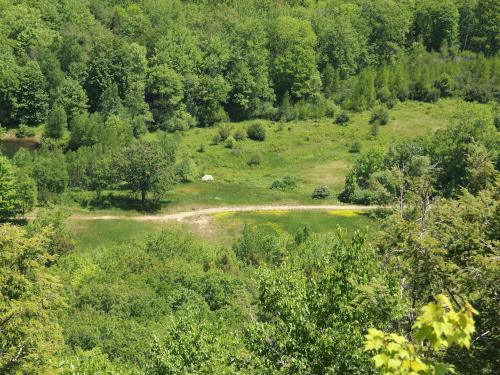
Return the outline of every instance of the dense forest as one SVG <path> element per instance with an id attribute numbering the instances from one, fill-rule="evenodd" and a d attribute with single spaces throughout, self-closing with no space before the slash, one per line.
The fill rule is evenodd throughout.
<path id="1" fill-rule="evenodd" d="M 0 156 L 0 374 L 445 374 L 491 374 L 500 373 L 500 136 L 500 1 L 489 0 L 0 0 L 0 148 L 10 143 L 23 145 Z M 206 244 L 177 226 L 112 244 L 103 238 L 83 247 L 81 232 L 68 217 L 74 212 L 116 210 L 139 213 L 162 212 L 168 205 L 167 193 L 204 175 L 192 155 L 218 166 L 233 165 L 206 151 L 219 145 L 228 159 L 240 156 L 245 141 L 258 150 L 272 135 L 292 138 L 301 126 L 322 136 L 323 123 L 346 137 L 354 131 L 341 189 L 333 193 L 326 183 L 298 201 L 308 203 L 334 199 L 347 204 L 370 205 L 374 228 L 332 228 L 326 233 L 313 233 L 306 224 L 294 233 L 270 233 L 248 224 L 229 246 Z M 454 111 L 431 132 L 407 138 L 389 125 L 395 122 L 393 111 L 405 103 L 417 103 L 424 113 L 448 100 Z M 290 158 L 282 176 L 261 173 L 275 180 L 267 190 L 290 196 L 301 181 L 292 176 L 299 159 Z M 245 168 L 252 173 L 268 161 L 258 151 L 233 170 Z M 187 134 L 210 137 L 207 143 L 186 145 Z M 367 130 L 358 138 L 353 118 L 364 120 Z M 309 135 L 294 146 L 299 154 Z"/>
<path id="2" fill-rule="evenodd" d="M 71 148 L 94 143 L 91 130 L 83 125 L 85 114 L 97 114 L 91 122 L 105 121 L 113 114 L 124 120 L 136 135 L 148 129 L 178 130 L 193 126 L 209 126 L 224 119 L 309 117 L 326 114 L 335 103 L 357 110 L 371 107 L 378 101 L 389 105 L 395 101 L 409 99 L 433 101 L 442 96 L 458 96 L 483 102 L 498 98 L 499 63 L 496 54 L 499 48 L 498 31 L 499 3 L 494 0 L 466 1 L 271 1 L 154 1 L 4 1 L 0 4 L 1 30 L 0 123 L 6 126 L 49 124 L 48 135 L 58 139 L 62 128 L 74 122 L 90 139 L 72 136 Z"/>

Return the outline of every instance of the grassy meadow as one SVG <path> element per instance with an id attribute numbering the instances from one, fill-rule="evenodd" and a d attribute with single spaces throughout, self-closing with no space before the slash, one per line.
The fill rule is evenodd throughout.
<path id="1" fill-rule="evenodd" d="M 212 146 L 212 138 L 218 133 L 218 128 L 197 128 L 191 129 L 182 134 L 178 156 L 179 160 L 190 158 L 196 166 L 196 175 L 211 174 L 216 180 L 210 183 L 198 181 L 191 183 L 178 185 L 173 192 L 167 194 L 167 210 L 182 207 L 187 209 L 210 205 L 251 204 L 260 203 L 326 203 L 311 200 L 310 195 L 315 186 L 324 184 L 330 187 L 337 194 L 343 187 L 345 175 L 359 154 L 350 152 L 351 145 L 356 141 L 361 143 L 362 151 L 378 146 L 383 147 L 396 140 L 412 138 L 425 135 L 448 124 L 459 101 L 455 100 L 441 100 L 435 104 L 416 102 L 408 102 L 400 103 L 390 111 L 391 120 L 386 126 L 380 126 L 379 134 L 374 138 L 370 133 L 369 112 L 353 113 L 349 124 L 345 126 L 336 125 L 332 119 L 325 119 L 314 121 L 299 121 L 284 123 L 261 121 L 267 128 L 266 139 L 263 143 L 246 139 L 238 142 L 233 149 L 225 148 L 223 143 Z M 297 188 L 291 192 L 280 192 L 269 188 L 272 182 L 288 175 L 294 177 L 298 182 Z M 263 157 L 261 165 L 254 167 L 248 165 L 249 159 L 257 152 Z M 228 124 L 233 133 L 239 129 L 244 130 L 254 121 Z M 203 144 L 204 152 L 197 151 Z"/>
<path id="2" fill-rule="evenodd" d="M 377 137 L 371 136 L 370 111 L 350 114 L 350 122 L 344 126 L 335 124 L 333 119 L 298 121 L 283 123 L 259 120 L 223 124 L 231 129 L 231 136 L 238 130 L 244 134 L 248 125 L 258 122 L 266 126 L 266 139 L 262 142 L 245 139 L 237 142 L 233 148 L 226 148 L 223 142 L 214 145 L 212 141 L 220 127 L 202 128 L 193 128 L 178 134 L 178 144 L 177 161 L 190 160 L 192 167 L 192 182 L 178 184 L 164 195 L 160 205 L 153 210 L 162 213 L 185 211 L 212 206 L 271 204 L 331 204 L 337 202 L 335 197 L 343 188 L 345 176 L 360 153 L 350 150 L 354 142 L 360 143 L 362 152 L 375 147 L 386 147 L 394 141 L 414 138 L 430 134 L 434 131 L 450 124 L 455 109 L 463 101 L 455 99 L 443 99 L 436 103 L 408 102 L 398 103 L 390 112 L 390 123 L 380 127 Z M 80 215 L 93 214 L 134 215 L 141 211 L 140 201 L 126 190 L 102 192 L 104 197 L 109 197 L 109 202 L 94 204 L 95 192 L 71 192 L 66 194 L 64 204 L 74 213 Z M 298 185 L 291 191 L 270 190 L 271 183 L 286 176 L 292 176 Z M 331 199 L 317 200 L 311 198 L 312 189 L 320 185 L 327 185 L 333 192 Z M 257 166 L 248 165 L 249 158 L 260 153 L 262 162 Z M 211 174 L 215 180 L 210 182 L 202 182 L 200 177 L 205 174 Z M 156 133 L 147 133 L 144 137 L 150 139 L 156 137 Z M 75 206 L 75 200 L 81 203 Z"/>
<path id="3" fill-rule="evenodd" d="M 340 228 L 352 234 L 356 230 L 366 231 L 368 234 L 377 229 L 377 222 L 366 212 L 344 210 L 340 211 L 277 211 L 235 212 L 220 213 L 187 220 L 181 223 L 170 221 L 165 222 L 149 221 L 142 222 L 124 219 L 118 220 L 69 220 L 69 228 L 79 250 L 84 252 L 103 247 L 136 241 L 159 232 L 167 228 L 181 228 L 194 235 L 198 241 L 206 244 L 230 246 L 240 235 L 245 225 L 258 229 L 263 233 L 276 234 L 287 233 L 293 235 L 306 226 L 311 233 L 326 233 Z"/>
<path id="4" fill-rule="evenodd" d="M 195 175 L 212 174 L 216 181 L 202 183 L 198 178 L 193 182 L 179 184 L 164 197 L 159 212 L 187 211 L 209 206 L 220 206 L 266 204 L 333 204 L 337 199 L 313 200 L 310 195 L 315 186 L 324 184 L 330 187 L 335 195 L 342 189 L 346 173 L 359 155 L 349 151 L 353 141 L 361 142 L 362 152 L 373 147 L 387 147 L 391 142 L 426 135 L 450 123 L 459 100 L 446 99 L 433 104 L 410 102 L 400 103 L 390 111 L 391 120 L 387 125 L 381 126 L 376 138 L 370 134 L 369 111 L 350 114 L 350 123 L 343 126 L 334 123 L 333 119 L 279 123 L 258 120 L 266 126 L 266 141 L 260 142 L 248 140 L 238 141 L 232 149 L 226 148 L 223 143 L 213 145 L 212 140 L 219 128 L 196 128 L 180 133 L 178 160 L 191 159 L 195 168 Z M 258 226 L 269 232 L 287 232 L 293 234 L 306 225 L 311 232 L 328 232 L 340 226 L 351 232 L 356 229 L 375 229 L 376 223 L 365 213 L 312 211 L 223 213 L 181 223 L 171 222 L 141 222 L 126 220 L 127 216 L 137 214 L 138 205 L 129 204 L 136 201 L 123 192 L 113 192 L 113 208 L 100 208 L 90 206 L 83 208 L 72 207 L 72 212 L 79 215 L 111 214 L 124 216 L 124 220 L 70 221 L 79 248 L 91 248 L 107 244 L 132 241 L 170 226 L 181 226 L 204 242 L 229 245 L 238 237 L 245 225 Z M 293 191 L 286 192 L 270 189 L 272 182 L 288 175 L 293 177 L 299 182 Z M 244 132 L 253 121 L 227 124 L 233 133 L 239 129 Z M 247 164 L 254 153 L 261 153 L 262 164 L 253 168 Z M 198 152 L 202 144 L 205 151 Z M 121 198 L 123 204 L 116 204 Z M 145 136 L 155 137 L 154 133 Z"/>

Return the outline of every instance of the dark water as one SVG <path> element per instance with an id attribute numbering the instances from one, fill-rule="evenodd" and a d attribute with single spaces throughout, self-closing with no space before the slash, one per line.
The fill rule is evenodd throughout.
<path id="1" fill-rule="evenodd" d="M 31 151 L 36 149 L 39 147 L 39 143 L 35 141 L 30 139 L 25 139 L 10 138 L 6 139 L 0 140 L 0 152 L 8 157 L 12 157 L 20 148 L 24 148 Z"/>

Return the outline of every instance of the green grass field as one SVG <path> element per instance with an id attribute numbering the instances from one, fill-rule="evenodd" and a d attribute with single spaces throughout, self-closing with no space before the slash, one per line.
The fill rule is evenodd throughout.
<path id="1" fill-rule="evenodd" d="M 200 241 L 210 244 L 230 246 L 240 235 L 245 225 L 260 229 L 265 232 L 278 234 L 285 233 L 294 234 L 306 226 L 311 233 L 323 233 L 342 228 L 352 233 L 356 230 L 371 232 L 378 227 L 376 221 L 365 212 L 349 211 L 277 211 L 264 211 L 215 214 L 182 223 L 172 222 L 140 222 L 126 219 L 116 220 L 69 220 L 69 228 L 76 242 L 77 249 L 83 251 L 116 244 L 129 243 L 135 240 L 141 240 L 166 228 L 174 227 L 183 229 L 193 234 Z"/>
<path id="2" fill-rule="evenodd" d="M 263 232 L 276 234 L 287 233 L 293 235 L 306 226 L 311 233 L 324 233 L 333 231 L 338 228 L 342 228 L 351 234 L 356 230 L 365 231 L 369 233 L 374 231 L 377 227 L 376 221 L 370 217 L 366 212 L 344 211 L 263 211 L 240 213 L 231 213 L 217 214 L 212 216 L 212 220 L 218 240 L 225 244 L 229 244 L 239 237 L 245 225 L 262 230 Z"/>
<path id="3" fill-rule="evenodd" d="M 121 243 L 128 243 L 135 240 L 140 239 L 160 231 L 163 227 L 161 224 L 149 222 L 139 222 L 125 219 L 123 220 L 97 220 L 93 221 L 77 220 L 68 220 L 68 227 L 74 238 L 77 250 L 86 250 Z"/>
<path id="4" fill-rule="evenodd" d="M 268 129 L 265 142 L 258 142 L 247 139 L 237 142 L 233 149 L 224 148 L 224 144 L 212 145 L 212 138 L 219 132 L 218 128 L 194 128 L 179 134 L 178 161 L 190 158 L 195 166 L 195 181 L 176 185 L 173 190 L 165 194 L 158 211 L 165 212 L 177 212 L 212 206 L 259 204 L 335 204 L 335 196 L 342 189 L 346 174 L 360 154 L 348 151 L 355 140 L 361 143 L 363 151 L 376 147 L 387 147 L 391 142 L 430 134 L 437 129 L 447 126 L 452 120 L 453 114 L 461 100 L 445 99 L 433 104 L 409 101 L 397 104 L 390 112 L 390 123 L 381 127 L 376 138 L 370 134 L 369 111 L 351 114 L 351 120 L 347 126 L 336 125 L 332 119 L 313 120 L 282 123 L 259 121 Z M 113 197 L 107 206 L 76 206 L 72 197 L 84 197 L 88 202 L 95 198 L 95 192 L 69 193 L 65 202 L 74 213 L 84 215 L 88 212 L 129 216 L 137 214 L 140 206 L 137 197 L 131 197 L 128 191 L 112 191 Z M 293 191 L 285 192 L 270 189 L 272 182 L 288 175 L 294 177 L 298 185 Z M 310 195 L 314 187 L 325 184 L 331 188 L 334 196 L 326 200 L 313 200 Z M 244 132 L 253 121 L 226 124 L 233 133 L 239 129 Z M 255 167 L 248 166 L 248 161 L 255 152 L 262 155 L 262 165 Z M 202 182 L 199 177 L 204 174 L 212 174 L 216 181 Z M 152 140 L 156 133 L 149 133 L 144 136 Z M 204 152 L 199 152 L 200 145 L 204 145 Z"/>
<path id="5" fill-rule="evenodd" d="M 223 144 L 212 145 L 211 141 L 219 128 L 197 128 L 191 129 L 182 134 L 177 160 L 191 158 L 196 166 L 196 175 L 209 174 L 214 175 L 215 181 L 206 183 L 196 181 L 192 183 L 177 185 L 176 190 L 166 195 L 166 209 L 183 207 L 188 209 L 210 205 L 273 203 L 313 203 L 310 194 L 315 187 L 324 183 L 338 193 L 343 187 L 345 175 L 359 154 L 349 152 L 350 147 L 355 140 L 361 142 L 363 151 L 378 146 L 384 147 L 397 140 L 409 139 L 427 134 L 449 124 L 458 100 L 442 100 L 435 104 L 412 102 L 400 103 L 390 111 L 391 121 L 386 126 L 381 126 L 377 138 L 370 135 L 369 112 L 365 112 L 352 114 L 350 123 L 346 126 L 335 125 L 332 119 L 313 121 L 300 121 L 280 124 L 262 120 L 267 129 L 267 136 L 264 142 L 246 140 L 238 142 L 236 147 L 232 149 L 225 148 Z M 287 175 L 297 178 L 298 185 L 295 191 L 285 193 L 269 189 L 274 180 L 282 178 Z M 251 167 L 247 163 L 254 153 L 261 153 L 263 162 L 259 167 Z M 228 124 L 233 133 L 238 129 L 245 130 L 247 126 L 255 121 Z M 198 152 L 200 145 L 204 145 L 205 152 Z"/>

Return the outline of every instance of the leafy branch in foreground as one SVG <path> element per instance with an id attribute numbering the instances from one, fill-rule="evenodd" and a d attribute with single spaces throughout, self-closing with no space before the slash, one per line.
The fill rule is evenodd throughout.
<path id="1" fill-rule="evenodd" d="M 468 302 L 461 310 L 455 311 L 448 298 L 443 295 L 438 295 L 435 302 L 431 302 L 422 308 L 421 314 L 413 326 L 412 337 L 413 335 L 415 343 L 409 342 L 406 338 L 395 333 L 388 334 L 371 327 L 365 337 L 364 351 L 375 351 L 376 354 L 371 358 L 375 366 L 384 375 L 446 374 L 448 372 L 454 372 L 453 366 L 445 363 L 433 363 L 429 360 L 433 352 L 437 352 L 454 344 L 461 347 L 470 348 L 471 336 L 475 329 L 473 315 L 479 314 Z"/>

